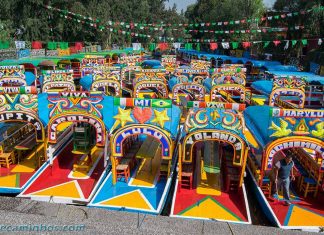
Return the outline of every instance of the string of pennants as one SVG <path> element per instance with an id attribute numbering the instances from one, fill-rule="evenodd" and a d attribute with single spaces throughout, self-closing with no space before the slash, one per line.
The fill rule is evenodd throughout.
<path id="1" fill-rule="evenodd" d="M 304 46 L 306 46 L 307 45 L 309 41 L 318 41 L 318 46 L 322 45 L 324 38 L 314 38 L 308 39 L 304 38 L 306 39 L 292 40 L 283 40 L 263 41 L 256 41 L 232 42 L 216 42 L 217 39 L 187 39 L 188 42 L 199 43 L 210 43 L 211 46 L 216 47 L 215 49 L 217 49 L 219 45 L 220 46 L 225 49 L 229 49 L 231 47 L 234 49 L 238 48 L 240 45 L 245 48 L 249 47 L 253 44 L 258 44 L 263 43 L 265 48 L 271 44 L 269 43 L 273 43 L 276 47 L 277 46 L 283 43 L 288 47 L 289 47 L 289 45 L 294 46 L 298 43 L 300 43 Z M 193 49 L 192 44 L 191 45 L 187 45 L 186 49 Z M 288 46 L 287 45 L 288 42 Z"/>
<path id="2" fill-rule="evenodd" d="M 323 42 L 324 38 L 320 38 L 318 39 L 311 39 L 289 40 L 285 40 L 263 41 L 257 41 L 231 42 L 217 42 L 216 43 L 214 39 L 189 39 L 188 42 L 184 46 L 185 49 L 190 50 L 194 49 L 194 44 L 195 42 L 195 49 L 199 51 L 200 49 L 200 44 L 204 44 L 208 43 L 211 50 L 215 50 L 219 48 L 228 49 L 236 49 L 240 47 L 245 48 L 245 49 L 250 47 L 255 44 L 263 44 L 263 48 L 267 47 L 271 44 L 275 46 L 279 46 L 280 44 L 284 44 L 284 48 L 285 50 L 289 48 L 289 47 L 293 47 L 298 43 L 303 46 L 307 46 L 308 42 L 311 41 L 317 41 L 318 46 L 321 46 Z"/>
<path id="3" fill-rule="evenodd" d="M 261 34 L 276 32 L 284 32 L 304 29 L 304 26 L 300 25 L 301 26 L 285 27 L 279 28 L 275 27 L 273 28 L 251 29 L 229 30 L 203 30 L 181 29 L 186 33 L 212 33 L 216 35 L 240 34 L 252 34 L 263 33 Z M 90 26 L 100 30 L 101 32 L 105 29 L 111 31 L 109 32 L 117 33 L 121 35 L 127 35 L 132 37 L 149 38 L 155 38 L 149 34 L 145 34 L 131 31 L 130 27 L 128 30 L 117 29 L 110 26 L 105 26 L 99 25 L 100 20 L 89 17 L 85 17 L 92 20 L 88 21 L 84 21 L 79 19 L 76 19 L 66 15 L 60 15 L 60 16 L 70 20 L 76 20 L 77 22 L 86 23 Z M 177 41 L 181 42 L 186 41 L 191 42 L 195 42 L 195 39 L 186 39 L 182 38 L 166 37 L 156 36 L 157 39 L 161 41 L 163 40 L 170 41 Z M 68 12 L 73 16 L 77 16 L 78 14 L 72 12 Z M 154 31 L 155 30 L 161 31 L 163 29 L 154 27 Z M 55 8 L 50 9 L 55 9 L 59 11 L 65 11 Z M 208 42 L 206 39 L 204 42 Z"/>
<path id="4" fill-rule="evenodd" d="M 303 10 L 298 11 L 300 12 L 294 12 L 282 13 L 278 15 L 270 16 L 266 16 L 259 18 L 255 18 L 235 20 L 230 20 L 214 22 L 187 23 L 180 23 L 176 24 L 166 23 L 142 23 L 134 22 L 112 21 L 110 20 L 104 24 L 100 18 L 94 18 L 75 13 L 67 10 L 63 10 L 58 8 L 47 5 L 45 5 L 45 8 L 51 10 L 59 12 L 64 16 L 70 16 L 77 18 L 77 21 L 83 23 L 81 22 L 87 23 L 87 20 L 91 26 L 98 27 L 99 23 L 106 25 L 113 26 L 118 26 L 130 29 L 135 29 L 133 28 L 159 31 L 162 28 L 168 28 L 176 30 L 179 30 L 179 26 L 181 28 L 186 27 L 190 28 L 207 27 L 224 26 L 237 25 L 256 22 L 262 22 L 289 18 L 294 17 L 298 17 L 302 15 L 305 15 L 313 11 L 319 11 L 324 10 L 324 6 L 315 7 L 311 9 Z M 99 26 L 99 28 L 104 29 L 105 26 Z"/>
<path id="5" fill-rule="evenodd" d="M 161 41 L 174 42 L 174 41 L 181 42 L 209 42 L 213 42 L 217 39 L 189 39 L 169 37 L 153 36 L 149 34 L 134 32 L 134 28 L 147 29 L 161 32 L 165 26 L 169 27 L 171 24 L 154 24 L 156 23 L 148 24 L 134 23 L 116 22 L 108 21 L 106 25 L 102 25 L 102 19 L 89 17 L 65 10 L 46 5 L 45 8 L 51 10 L 59 12 L 61 17 L 83 23 L 100 30 L 100 31 L 107 30 L 111 32 L 132 37 L 149 38 L 155 38 Z M 288 27 L 277 28 L 247 29 L 225 30 L 191 29 L 185 28 L 184 27 L 200 26 L 205 27 L 216 25 L 216 22 L 211 23 L 207 22 L 208 23 L 182 24 L 177 25 L 182 29 L 175 28 L 171 30 L 181 30 L 187 33 L 211 33 L 217 35 L 242 34 L 252 34 L 263 33 L 261 34 L 276 32 L 282 32 L 305 29 L 303 25 Z M 256 21 L 260 21 L 276 19 L 280 17 L 283 18 L 301 15 L 303 15 L 319 8 L 312 8 L 314 9 L 305 10 L 298 12 L 281 14 L 280 16 L 262 17 Z M 251 21 L 251 19 L 249 20 L 231 21 L 217 22 L 217 25 L 230 25 Z M 221 44 L 224 49 L 229 49 L 231 44 L 234 49 L 238 48 L 240 42 L 231 42 L 230 44 L 226 42 L 222 42 Z M 242 42 L 242 47 L 245 48 L 252 46 L 250 45 L 261 42 Z M 282 42 L 278 40 L 274 40 L 273 42 L 275 46 L 279 45 Z M 118 28 L 112 28 L 119 25 L 125 26 L 126 30 Z M 267 47 L 272 41 L 264 41 L 264 47 Z M 307 39 L 302 39 L 301 41 L 303 45 L 307 44 Z M 285 41 L 285 49 L 289 48 L 289 42 Z M 296 44 L 298 40 L 292 40 L 292 47 Z M 214 44 L 210 47 L 219 47 Z M 151 50 L 155 46 L 150 45 Z M 199 50 L 200 45 L 197 45 L 197 49 Z M 185 46 L 189 48 L 190 50 L 190 45 Z M 322 11 L 324 7 L 320 7 Z"/>

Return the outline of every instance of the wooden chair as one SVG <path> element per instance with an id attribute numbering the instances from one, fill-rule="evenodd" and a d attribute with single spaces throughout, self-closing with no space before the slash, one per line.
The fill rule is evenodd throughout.
<path id="1" fill-rule="evenodd" d="M 318 189 L 318 182 L 314 179 L 318 178 L 316 176 L 316 169 L 312 168 L 311 168 L 309 177 L 303 177 L 302 180 L 300 188 L 301 193 L 302 192 L 304 192 L 304 195 L 302 195 L 306 198 L 309 192 L 310 193 L 314 193 L 314 197 L 318 196 L 317 195 Z"/>
<path id="2" fill-rule="evenodd" d="M 170 167 L 170 162 L 172 161 L 168 160 L 163 160 L 163 158 L 161 162 L 159 174 L 158 181 L 160 181 L 161 177 L 163 177 L 167 179 L 169 177 Z"/>
<path id="3" fill-rule="evenodd" d="M 271 195 L 272 183 L 272 182 L 268 176 L 265 176 L 262 181 L 261 190 L 263 191 L 264 195 L 268 195 L 269 196 Z"/>
<path id="4" fill-rule="evenodd" d="M 4 153 L 0 154 L 0 165 L 2 166 L 6 166 L 7 169 L 8 167 L 9 169 L 10 165 L 15 163 L 15 159 L 13 153 L 14 152 L 9 152 L 11 153 Z"/>
<path id="5" fill-rule="evenodd" d="M 130 168 L 129 163 L 130 165 L 130 160 L 125 158 L 122 158 L 118 164 L 116 168 L 116 171 L 117 179 L 124 178 L 127 183 L 130 176 Z"/>
<path id="6" fill-rule="evenodd" d="M 187 188 L 192 189 L 193 181 L 193 170 L 192 165 L 188 165 L 184 164 L 182 166 L 181 179 L 179 183 L 180 183 L 181 188 Z"/>

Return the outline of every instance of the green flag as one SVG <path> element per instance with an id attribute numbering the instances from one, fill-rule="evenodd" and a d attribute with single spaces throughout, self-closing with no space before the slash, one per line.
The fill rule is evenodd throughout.
<path id="1" fill-rule="evenodd" d="M 154 51 L 156 47 L 156 44 L 154 43 L 150 43 L 149 46 L 149 51 Z"/>
<path id="2" fill-rule="evenodd" d="M 233 49 L 237 49 L 239 44 L 238 42 L 231 42 L 232 46 Z"/>
<path id="3" fill-rule="evenodd" d="M 269 47 L 267 46 L 271 43 L 268 41 L 264 42 L 264 44 L 263 48 Z"/>
<path id="4" fill-rule="evenodd" d="M 69 42 L 59 42 L 60 49 L 64 50 L 69 48 L 68 43 Z"/>
<path id="5" fill-rule="evenodd" d="M 48 42 L 47 45 L 47 49 L 52 50 L 56 50 L 57 48 L 57 43 L 55 42 Z"/>
<path id="6" fill-rule="evenodd" d="M 200 51 L 200 43 L 197 43 L 196 48 L 197 51 Z"/>
<path id="7" fill-rule="evenodd" d="M 297 40 L 292 40 L 292 46 L 295 46 L 297 42 Z"/>
<path id="8" fill-rule="evenodd" d="M 0 49 L 8 49 L 9 47 L 9 41 L 0 41 Z"/>
<path id="9" fill-rule="evenodd" d="M 308 42 L 307 39 L 302 39 L 301 41 L 304 47 L 305 46 L 309 43 Z"/>

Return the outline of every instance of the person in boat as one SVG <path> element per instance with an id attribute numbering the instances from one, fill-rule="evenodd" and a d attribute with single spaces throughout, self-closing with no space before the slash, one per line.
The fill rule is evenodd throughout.
<path id="1" fill-rule="evenodd" d="M 285 200 L 285 205 L 290 205 L 290 197 L 289 193 L 290 181 L 290 175 L 293 182 L 295 179 L 293 172 L 294 163 L 291 155 L 287 155 L 284 159 L 280 160 L 275 164 L 274 169 L 274 183 L 272 189 L 272 197 L 274 198 L 278 198 L 278 190 L 281 186 L 283 189 L 283 196 Z"/>

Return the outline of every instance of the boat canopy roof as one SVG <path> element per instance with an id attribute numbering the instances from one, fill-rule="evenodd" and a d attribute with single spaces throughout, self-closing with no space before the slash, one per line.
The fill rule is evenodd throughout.
<path id="1" fill-rule="evenodd" d="M 322 85 L 324 85 L 324 77 L 322 76 L 317 75 L 313 73 L 308 72 L 290 71 L 272 70 L 270 70 L 266 71 L 274 76 L 294 76 L 301 77 L 305 78 L 308 83 L 318 83 Z"/>
<path id="2" fill-rule="evenodd" d="M 256 90 L 265 95 L 270 95 L 272 91 L 273 87 L 273 82 L 271 81 L 265 80 L 261 80 L 263 81 L 256 81 L 251 84 L 251 87 Z"/>
<path id="3" fill-rule="evenodd" d="M 264 105 L 265 106 L 251 106 L 245 109 L 244 112 L 245 124 L 259 144 L 260 148 L 262 149 L 266 147 L 266 145 L 280 138 L 289 137 L 292 139 L 297 136 L 309 137 L 321 140 L 323 139 L 320 128 L 324 119 L 323 115 L 324 109 L 318 110 L 289 110 L 281 109 Z M 311 125 L 316 118 L 319 122 L 315 125 Z M 292 117 L 296 121 L 291 121 Z"/>

